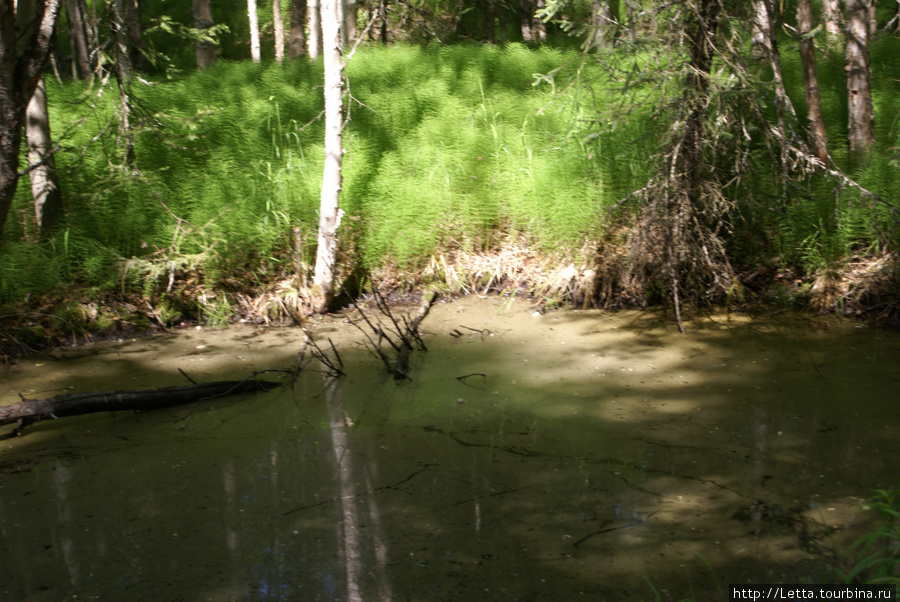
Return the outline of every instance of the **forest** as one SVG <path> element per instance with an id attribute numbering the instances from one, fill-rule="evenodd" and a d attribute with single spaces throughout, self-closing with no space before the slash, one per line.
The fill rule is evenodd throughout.
<path id="1" fill-rule="evenodd" d="M 680 326 L 682 312 L 711 306 L 795 308 L 895 322 L 900 308 L 898 165 L 900 158 L 900 3 L 893 0 L 594 0 L 336 2 L 195 0 L 191 7 L 154 0 L 0 0 L 0 335 L 4 348 L 21 350 L 101 332 L 141 331 L 187 323 L 297 322 L 373 291 L 401 295 L 417 291 L 497 293 L 531 299 L 540 306 L 621 307 L 667 306 Z"/>

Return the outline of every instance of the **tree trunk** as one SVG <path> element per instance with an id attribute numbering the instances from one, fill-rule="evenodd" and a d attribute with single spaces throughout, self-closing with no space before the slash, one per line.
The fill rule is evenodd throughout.
<path id="1" fill-rule="evenodd" d="M 322 33 L 322 17 L 320 7 L 320 0 L 308 0 L 308 8 L 307 12 L 308 22 L 308 54 L 311 59 L 317 59 L 322 53 L 323 46 Z"/>
<path id="2" fill-rule="evenodd" d="M 261 60 L 260 47 L 260 39 L 256 0 L 247 0 L 250 34 L 250 43 L 251 59 L 258 64 Z"/>
<path id="3" fill-rule="evenodd" d="M 871 73 L 868 49 L 868 10 L 871 0 L 846 0 L 846 42 L 845 55 L 848 97 L 848 134 L 851 165 L 857 166 L 865 163 L 869 151 L 874 140 L 874 115 L 870 84 Z"/>
<path id="4" fill-rule="evenodd" d="M 0 236 L 9 213 L 18 183 L 19 156 L 27 106 L 32 97 L 48 61 L 54 38 L 60 0 L 46 0 L 37 6 L 36 19 L 18 23 L 16 7 L 12 0 L 0 0 Z M 36 24 L 30 35 L 26 35 L 29 29 L 21 25 L 30 21 Z M 16 40 L 19 35 L 24 43 L 17 49 Z M 20 10 L 25 3 L 20 0 Z"/>
<path id="5" fill-rule="evenodd" d="M 817 72 L 817 63 L 815 51 L 815 40 L 812 34 L 813 28 L 813 21 L 810 0 L 798 0 L 797 9 L 797 15 L 798 29 L 801 37 L 799 45 L 804 78 L 810 145 L 814 154 L 823 162 L 828 158 L 827 141 L 825 125 L 821 104 Z"/>
<path id="6" fill-rule="evenodd" d="M 868 26 L 869 39 L 873 38 L 877 33 L 878 28 L 877 11 L 877 0 L 869 0 L 868 15 Z"/>
<path id="7" fill-rule="evenodd" d="M 341 189 L 343 76 L 340 0 L 324 0 L 321 13 L 325 55 L 324 60 L 325 138 L 325 158 L 320 206 L 317 254 L 313 286 L 314 305 L 317 311 L 325 311 L 332 305 L 335 293 L 335 266 L 337 246 L 336 231 L 340 223 L 339 198 Z"/>
<path id="8" fill-rule="evenodd" d="M 125 19 L 124 0 L 112 0 L 109 5 L 110 9 L 110 22 L 111 38 L 113 49 L 113 59 L 115 72 L 120 81 L 120 86 L 127 86 L 133 75 L 133 65 L 131 59 L 130 44 Z"/>
<path id="9" fill-rule="evenodd" d="M 357 0 L 343 0 L 342 5 L 342 20 L 343 24 L 342 35 L 345 46 L 352 43 L 355 40 L 357 33 L 358 4 Z"/>
<path id="10" fill-rule="evenodd" d="M 130 62 L 133 68 L 139 71 L 144 70 L 146 66 L 145 47 L 142 35 L 142 9 L 141 0 L 125 0 L 124 12 L 123 16 L 129 42 L 129 52 Z"/>
<path id="11" fill-rule="evenodd" d="M 284 28 L 282 14 L 281 0 L 273 0 L 273 15 L 274 35 L 275 39 L 274 42 L 275 58 L 278 63 L 284 62 Z"/>
<path id="12" fill-rule="evenodd" d="M 57 214 L 63 203 L 55 170 L 55 162 L 51 152 L 52 144 L 44 79 L 41 78 L 27 107 L 25 129 L 27 145 L 27 154 L 30 165 L 41 164 L 29 171 L 36 221 L 42 238 L 46 238 L 54 223 Z"/>
<path id="13" fill-rule="evenodd" d="M 825 30 L 830 41 L 836 41 L 841 39 L 843 30 L 840 6 L 840 0 L 822 0 L 823 10 L 823 17 L 825 25 Z"/>
<path id="14" fill-rule="evenodd" d="M 618 0 L 594 0 L 591 4 L 591 25 L 594 29 L 592 37 L 592 47 L 604 47 L 611 46 L 614 40 L 616 25 L 612 3 Z"/>
<path id="15" fill-rule="evenodd" d="M 544 0 L 520 0 L 521 21 L 521 29 L 523 41 L 530 43 L 542 43 L 546 41 L 546 27 L 542 20 L 536 17 L 537 10 L 543 8 L 545 4 Z"/>
<path id="16" fill-rule="evenodd" d="M 760 57 L 766 57 L 769 51 L 770 45 L 771 25 L 769 11 L 766 0 L 752 0 L 754 17 L 752 28 L 752 33 L 751 52 L 753 56 Z"/>
<path id="17" fill-rule="evenodd" d="M 689 111 L 685 121 L 683 151 L 680 155 L 683 159 L 681 167 L 675 172 L 687 175 L 689 196 L 692 205 L 699 206 L 700 194 L 702 158 L 705 139 L 705 121 L 709 106 L 708 96 L 714 51 L 713 43 L 718 27 L 718 3 L 714 0 L 701 0 L 694 22 L 690 24 L 689 36 L 691 45 L 690 58 L 691 70 L 687 81 Z"/>
<path id="18" fill-rule="evenodd" d="M 290 28 L 288 50 L 290 59 L 294 59 L 306 55 L 306 36 L 305 32 L 306 20 L 306 0 L 291 0 L 291 11 Z"/>
<path id="19" fill-rule="evenodd" d="M 193 0 L 192 4 L 194 24 L 194 29 L 210 29 L 214 24 L 211 9 L 210 0 Z M 208 41 L 202 41 L 198 40 L 195 45 L 196 51 L 196 64 L 198 69 L 206 69 L 214 62 L 216 54 L 216 48 L 214 44 Z"/>
<path id="20" fill-rule="evenodd" d="M 768 59 L 773 79 L 775 97 L 776 119 L 780 131 L 788 133 L 788 123 L 785 118 L 788 114 L 792 117 L 797 116 L 785 88 L 780 59 L 780 53 L 777 42 L 777 25 L 772 0 L 753 0 L 757 5 L 755 12 L 759 20 L 765 13 L 766 38 L 764 43 L 765 53 L 764 57 Z M 762 28 L 764 23 L 759 22 L 755 25 Z"/>
<path id="21" fill-rule="evenodd" d="M 67 0 L 66 5 L 73 59 L 73 78 L 88 77 L 93 73 L 93 63 L 91 59 L 91 45 L 89 41 L 88 29 L 86 25 L 86 6 L 84 0 Z"/>

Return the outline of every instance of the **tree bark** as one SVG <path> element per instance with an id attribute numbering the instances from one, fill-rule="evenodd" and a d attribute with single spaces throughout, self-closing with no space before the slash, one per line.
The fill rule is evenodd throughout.
<path id="1" fill-rule="evenodd" d="M 343 74 L 340 0 L 324 0 L 321 13 L 323 37 L 325 53 L 324 62 L 325 137 L 325 158 L 320 205 L 317 254 L 313 286 L 314 305 L 317 311 L 324 311 L 333 304 L 335 292 L 335 266 L 337 246 L 336 231 L 340 223 L 339 200 L 341 187 L 342 145 L 342 130 Z"/>
<path id="2" fill-rule="evenodd" d="M 283 22 L 281 0 L 273 0 L 273 10 L 274 42 L 275 58 L 278 63 L 284 62 L 284 51 L 285 47 L 284 40 L 284 26 Z"/>
<path id="3" fill-rule="evenodd" d="M 55 170 L 55 162 L 51 153 L 52 145 L 44 79 L 41 78 L 27 107 L 25 129 L 27 145 L 27 154 L 30 165 L 39 165 L 29 171 L 36 221 L 42 238 L 46 238 L 54 223 L 57 214 L 63 203 Z"/>
<path id="4" fill-rule="evenodd" d="M 291 13 L 288 51 L 290 60 L 306 55 L 306 35 L 305 31 L 306 21 L 306 0 L 291 0 Z"/>
<path id="5" fill-rule="evenodd" d="M 20 422 L 20 428 L 42 420 L 100 412 L 133 411 L 151 410 L 235 394 L 264 391 L 280 386 L 280 383 L 269 381 L 245 380 L 243 381 L 223 381 L 193 385 L 141 390 L 124 390 L 61 395 L 41 400 L 26 400 L 0 408 L 0 425 Z"/>
<path id="6" fill-rule="evenodd" d="M 813 152 L 823 163 L 828 156 L 825 124 L 821 104 L 817 71 L 817 63 L 815 51 L 815 40 L 812 34 L 813 24 L 810 0 L 798 0 L 797 9 L 797 15 L 798 29 L 801 37 L 799 45 L 804 78 L 810 145 Z"/>
<path id="7" fill-rule="evenodd" d="M 868 36 L 869 30 L 868 11 L 871 0 L 846 0 L 846 36 L 845 59 L 846 81 L 848 93 L 848 134 L 851 165 L 858 166 L 865 163 L 869 151 L 874 140 L 874 112 L 871 94 L 871 71 L 868 48 Z"/>
<path id="8" fill-rule="evenodd" d="M 542 20 L 536 17 L 536 12 L 545 5 L 544 0 L 520 0 L 521 22 L 521 31 L 523 40 L 527 43 L 542 43 L 546 41 L 546 27 Z"/>
<path id="9" fill-rule="evenodd" d="M 825 30 L 830 42 L 836 41 L 841 39 L 843 29 L 841 15 L 840 4 L 840 0 L 822 0 L 823 10 L 823 17 L 825 25 Z"/>
<path id="10" fill-rule="evenodd" d="M 73 80 L 82 77 L 89 77 L 94 71 L 93 66 L 91 45 L 89 41 L 90 37 L 88 33 L 86 7 L 84 0 L 67 0 L 66 5 L 73 59 Z"/>
<path id="11" fill-rule="evenodd" d="M 130 45 L 125 16 L 124 0 L 113 0 L 109 3 L 110 11 L 110 21 L 111 39 L 113 47 L 113 55 L 115 74 L 119 78 L 120 86 L 127 86 L 133 75 L 133 65 L 131 59 Z"/>
<path id="12" fill-rule="evenodd" d="M 214 24 L 211 9 L 210 0 L 193 0 L 192 4 L 194 24 L 194 29 L 210 29 Z M 197 68 L 202 70 L 207 68 L 214 62 L 216 54 L 216 47 L 212 42 L 198 40 L 195 45 L 196 51 L 196 62 Z"/>
<path id="13" fill-rule="evenodd" d="M 260 38 L 258 20 L 256 0 L 247 0 L 250 35 L 250 48 L 252 61 L 258 63 L 261 61 L 260 46 Z"/>
<path id="14" fill-rule="evenodd" d="M 322 53 L 323 46 L 322 17 L 320 7 L 320 0 L 308 0 L 308 8 L 307 12 L 308 22 L 308 54 L 310 59 L 317 59 Z"/>
<path id="15" fill-rule="evenodd" d="M 18 183 L 19 156 L 27 106 L 32 97 L 48 61 L 54 38 L 60 0 L 45 0 L 38 2 L 34 12 L 36 25 L 29 36 L 24 20 L 18 21 L 16 8 L 13 0 L 0 0 L 0 236 L 9 213 Z M 25 43 L 17 48 L 16 41 L 19 36 Z"/>
<path id="16" fill-rule="evenodd" d="M 618 0 L 594 0 L 591 4 L 591 26 L 594 28 L 592 38 L 592 47 L 606 47 L 611 46 L 614 40 L 616 25 L 612 3 Z"/>
<path id="17" fill-rule="evenodd" d="M 342 36 L 345 46 L 351 43 L 355 40 L 357 33 L 358 3 L 357 0 L 343 0 L 342 5 L 342 19 L 343 23 Z"/>
<path id="18" fill-rule="evenodd" d="M 146 69 L 145 47 L 142 35 L 142 12 L 143 8 L 140 0 L 125 0 L 123 17 L 129 43 L 129 54 L 130 62 L 133 68 L 139 71 Z"/>
<path id="19" fill-rule="evenodd" d="M 754 17 L 752 28 L 751 52 L 754 56 L 761 57 L 765 57 L 770 50 L 771 26 L 769 11 L 766 0 L 752 0 Z"/>

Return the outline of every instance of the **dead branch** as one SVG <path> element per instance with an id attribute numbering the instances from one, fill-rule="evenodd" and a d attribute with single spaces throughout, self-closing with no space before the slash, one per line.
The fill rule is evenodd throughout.
<path id="1" fill-rule="evenodd" d="M 278 382 L 253 380 L 248 378 L 241 381 L 225 381 L 154 389 L 132 390 L 121 390 L 60 395 L 41 400 L 22 399 L 23 401 L 0 408 L 0 425 L 18 422 L 14 435 L 19 435 L 23 428 L 38 421 L 101 412 L 128 411 L 141 411 L 150 410 L 237 394 L 264 391 L 280 386 Z"/>
<path id="2" fill-rule="evenodd" d="M 390 331 L 398 340 L 392 339 L 382 324 L 380 319 L 368 317 L 361 307 L 357 307 L 357 311 L 365 323 L 377 338 L 376 340 L 357 322 L 351 322 L 365 335 L 367 347 L 380 359 L 388 372 L 392 374 L 395 380 L 412 380 L 407 373 L 410 353 L 417 347 L 421 350 L 428 351 L 418 331 L 420 325 L 427 315 L 438 294 L 431 292 L 426 292 L 423 297 L 418 309 L 411 319 L 403 317 L 399 320 L 393 315 L 386 302 L 376 293 L 375 297 L 376 306 L 381 314 L 393 324 L 395 331 Z M 396 358 L 393 362 L 381 345 L 385 340 L 396 353 Z"/>

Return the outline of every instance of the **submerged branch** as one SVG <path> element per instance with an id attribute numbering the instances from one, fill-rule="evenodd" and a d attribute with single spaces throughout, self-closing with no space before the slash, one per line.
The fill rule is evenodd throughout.
<path id="1" fill-rule="evenodd" d="M 0 425 L 18 422 L 14 435 L 19 435 L 22 428 L 38 421 L 101 412 L 150 410 L 237 394 L 264 391 L 280 386 L 277 382 L 247 379 L 240 381 L 226 381 L 152 389 L 108 391 L 60 395 L 41 400 L 25 400 L 8 406 L 0 407 Z"/>

